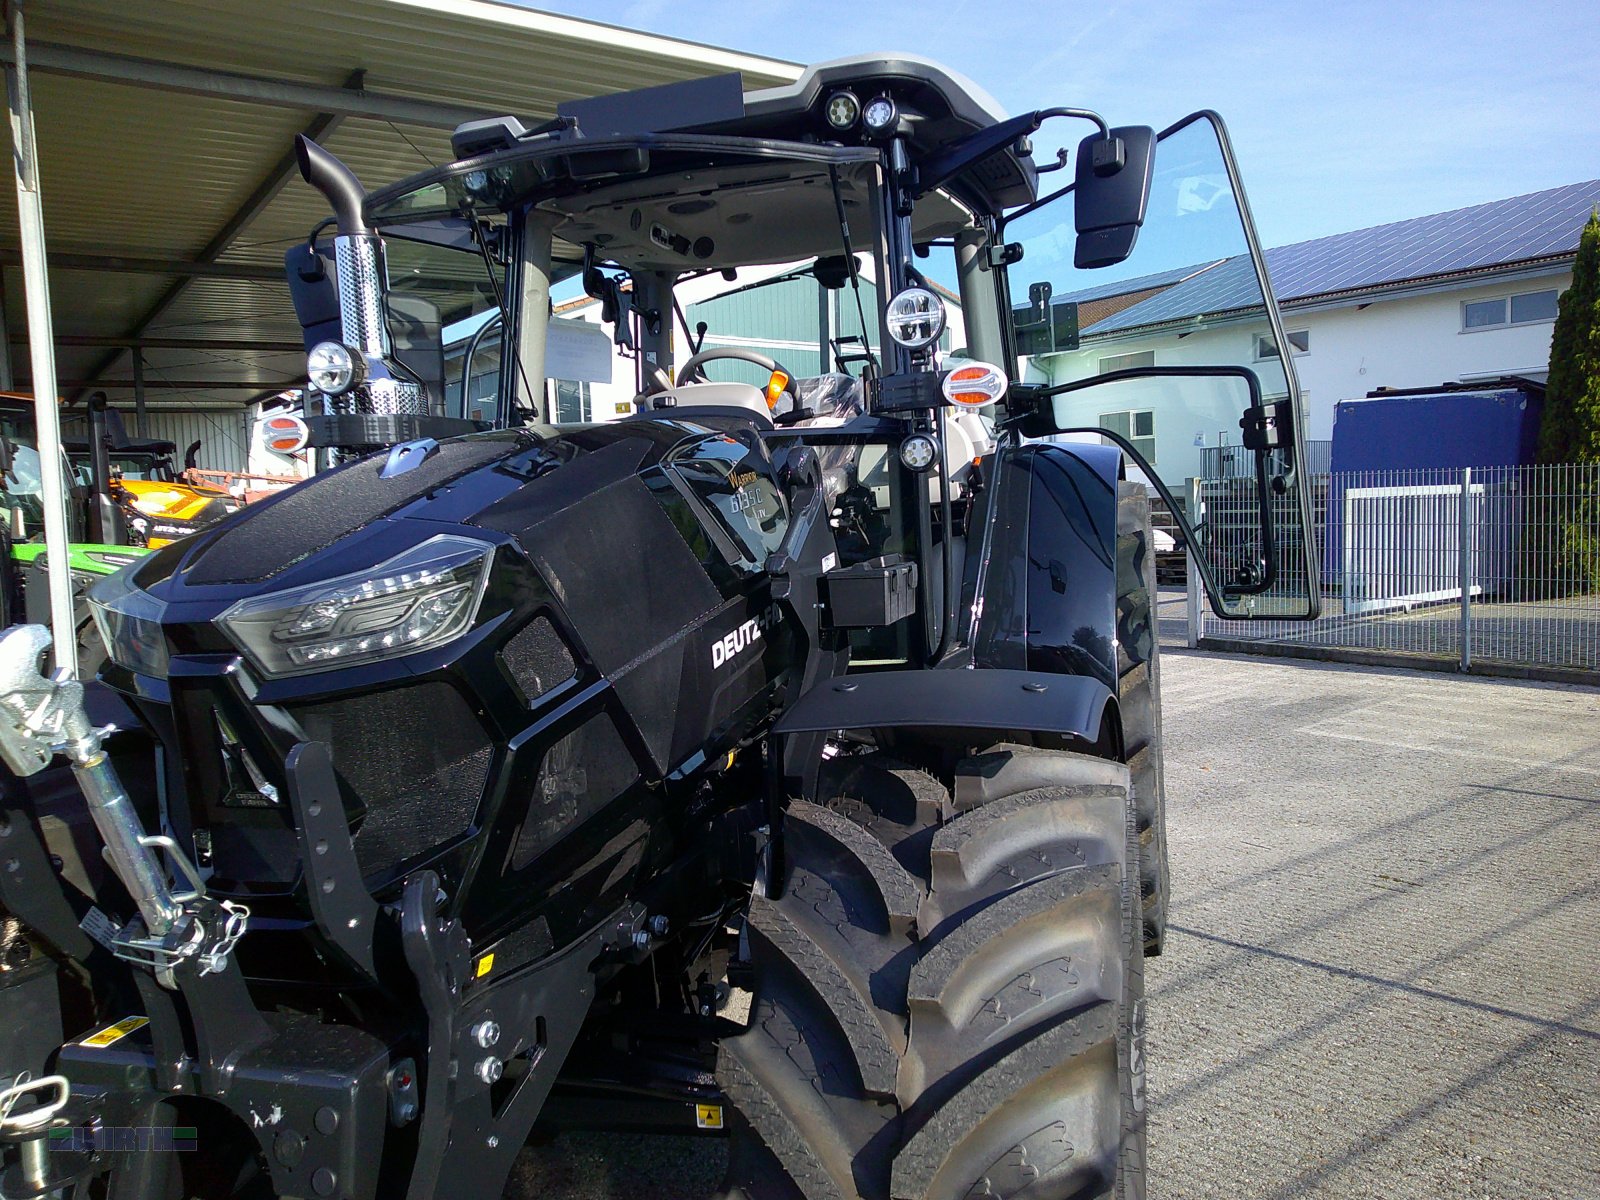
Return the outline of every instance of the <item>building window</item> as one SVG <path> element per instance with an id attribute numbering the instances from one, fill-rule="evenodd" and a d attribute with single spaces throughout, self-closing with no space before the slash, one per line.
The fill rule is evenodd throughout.
<path id="1" fill-rule="evenodd" d="M 1555 320 L 1558 309 L 1558 294 L 1555 289 L 1513 295 L 1510 299 L 1510 323 L 1516 324 Z"/>
<path id="2" fill-rule="evenodd" d="M 1462 328 L 1464 332 L 1493 328 L 1554 321 L 1557 314 L 1559 293 L 1557 289 L 1545 289 L 1482 300 L 1462 302 Z"/>
<path id="3" fill-rule="evenodd" d="M 556 424 L 588 423 L 591 419 L 591 396 L 589 383 L 557 380 L 555 386 Z"/>
<path id="4" fill-rule="evenodd" d="M 1257 335 L 1255 339 L 1255 361 L 1266 361 L 1281 358 L 1275 341 L 1271 335 Z M 1285 334 L 1294 355 L 1300 355 L 1308 352 L 1310 340 L 1309 330 L 1288 330 Z"/>
<path id="5" fill-rule="evenodd" d="M 1154 410 L 1125 410 L 1100 415 L 1099 426 L 1128 440 L 1153 468 L 1156 464 L 1156 441 L 1154 433 Z"/>
<path id="6" fill-rule="evenodd" d="M 1098 360 L 1098 374 L 1102 375 L 1124 370 L 1154 367 L 1155 361 L 1154 351 L 1143 351 L 1103 357 Z"/>

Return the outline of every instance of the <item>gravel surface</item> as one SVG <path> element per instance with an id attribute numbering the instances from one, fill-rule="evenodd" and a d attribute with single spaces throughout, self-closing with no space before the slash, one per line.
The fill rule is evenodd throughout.
<path id="1" fill-rule="evenodd" d="M 1278 1200 L 1382 1196 L 1389 1200 L 1598 1200 L 1600 1184 L 1600 691 L 1300 662 L 1220 657 L 1170 649 L 1164 657 L 1169 823 L 1175 894 L 1168 954 L 1150 963 L 1150 1196 L 1188 1200 Z M 713 1141 L 574 1135 L 523 1155 L 513 1196 L 704 1200 L 719 1177 L 723 1148 Z"/>

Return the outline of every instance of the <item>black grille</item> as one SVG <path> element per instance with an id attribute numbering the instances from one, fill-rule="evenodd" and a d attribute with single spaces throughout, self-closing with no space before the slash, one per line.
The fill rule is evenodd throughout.
<path id="1" fill-rule="evenodd" d="M 575 670 L 573 658 L 548 618 L 540 616 L 523 628 L 502 650 L 502 659 L 529 702 L 572 676 Z"/>
<path id="2" fill-rule="evenodd" d="M 494 747 L 465 700 L 451 685 L 436 681 L 290 709 L 309 738 L 329 744 L 335 770 L 351 801 L 366 809 L 353 840 L 363 874 L 372 875 L 451 840 L 471 825 L 487 779 Z"/>
<path id="3" fill-rule="evenodd" d="M 521 869 L 543 850 L 626 791 L 638 778 L 637 768 L 608 714 L 597 714 L 551 747 L 541 765 L 539 780 L 513 849 L 512 869 Z"/>

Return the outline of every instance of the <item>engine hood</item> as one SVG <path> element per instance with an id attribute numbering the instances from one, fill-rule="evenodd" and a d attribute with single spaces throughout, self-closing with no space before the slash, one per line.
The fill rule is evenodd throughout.
<path id="1" fill-rule="evenodd" d="M 384 451 L 329 471 L 241 511 L 206 532 L 158 551 L 133 570 L 132 583 L 155 600 L 174 671 L 230 669 L 219 659 L 238 657 L 240 649 L 218 620 L 240 603 L 352 576 L 377 567 L 443 534 L 491 546 L 496 563 L 480 621 L 491 622 L 518 607 L 522 579 L 531 569 L 516 534 L 609 485 L 647 470 L 683 440 L 705 436 L 710 430 L 680 421 L 642 420 L 559 431 L 555 429 L 502 431 L 422 444 L 407 453 Z M 431 669 L 438 664 L 424 661 L 374 664 L 359 678 L 362 686 Z M 121 678 L 114 667 L 107 678 L 147 694 L 162 691 L 158 680 Z M 315 688 L 352 686 L 353 679 L 329 679 Z"/>

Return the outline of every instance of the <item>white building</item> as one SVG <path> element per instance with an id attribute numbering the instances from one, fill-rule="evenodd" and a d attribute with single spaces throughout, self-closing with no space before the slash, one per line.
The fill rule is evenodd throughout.
<path id="1" fill-rule="evenodd" d="M 1335 402 L 1382 388 L 1411 388 L 1516 375 L 1545 379 L 1558 295 L 1569 286 L 1580 232 L 1589 215 L 1600 203 L 1600 179 L 1269 250 L 1267 260 L 1307 404 L 1310 438 L 1329 438 Z"/>

